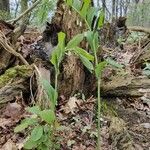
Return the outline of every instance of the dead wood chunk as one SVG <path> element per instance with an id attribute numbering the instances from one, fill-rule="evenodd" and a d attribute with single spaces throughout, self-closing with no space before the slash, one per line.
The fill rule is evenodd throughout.
<path id="1" fill-rule="evenodd" d="M 14 30 L 14 26 L 2 20 L 0 20 L 0 30 L 6 35 L 9 33 L 13 30 Z"/>

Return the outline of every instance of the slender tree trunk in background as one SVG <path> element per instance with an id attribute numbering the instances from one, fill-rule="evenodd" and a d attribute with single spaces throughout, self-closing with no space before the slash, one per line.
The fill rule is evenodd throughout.
<path id="1" fill-rule="evenodd" d="M 28 14 L 24 16 L 23 16 L 21 20 L 20 26 L 16 28 L 16 31 L 14 35 L 13 34 L 12 44 L 15 44 L 18 38 L 19 37 L 23 34 L 26 29 L 27 26 L 29 22 L 29 18 L 30 18 Z M 21 8 L 21 12 L 19 13 L 22 13 L 26 10 L 28 9 L 28 0 L 21 0 L 20 2 Z"/>
<path id="2" fill-rule="evenodd" d="M 120 11 L 120 16 L 124 15 L 122 13 L 122 0 L 120 0 L 120 5 L 119 3 L 120 7 L 119 5 Z"/>
<path id="3" fill-rule="evenodd" d="M 115 5 L 115 0 L 112 0 L 112 21 L 115 17 L 115 10 L 116 6 Z"/>
<path id="4" fill-rule="evenodd" d="M 21 0 L 21 13 L 22 13 L 26 10 L 28 9 L 28 0 Z M 25 15 L 22 19 L 21 21 L 23 25 L 24 23 L 26 26 L 29 22 L 29 15 Z"/>
<path id="5" fill-rule="evenodd" d="M 139 2 L 139 0 L 135 0 L 135 4 L 133 13 L 133 17 L 134 21 L 133 19 L 133 25 L 137 25 L 139 22 L 139 15 L 137 15 L 137 6 Z"/>
<path id="6" fill-rule="evenodd" d="M 10 18 L 10 5 L 9 0 L 0 0 L 0 19 L 4 20 L 8 20 L 6 19 Z"/>
<path id="7" fill-rule="evenodd" d="M 145 1 L 144 0 L 141 2 L 142 4 L 141 3 L 142 7 L 142 11 L 141 18 L 142 16 L 141 20 L 141 24 L 142 22 L 141 26 L 144 26 L 144 13 Z"/>
<path id="8" fill-rule="evenodd" d="M 0 10 L 5 11 L 9 13 L 10 13 L 10 7 L 9 0 L 0 0 Z"/>
<path id="9" fill-rule="evenodd" d="M 106 0 L 102 0 L 102 4 L 103 12 L 106 13 Z"/>
<path id="10" fill-rule="evenodd" d="M 118 18 L 118 8 L 119 2 L 120 1 L 116 0 L 116 7 L 115 5 L 116 13 L 116 18 Z"/>

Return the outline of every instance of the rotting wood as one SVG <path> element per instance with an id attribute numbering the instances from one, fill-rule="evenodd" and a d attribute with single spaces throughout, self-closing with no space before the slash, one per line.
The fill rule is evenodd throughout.
<path id="1" fill-rule="evenodd" d="M 130 26 L 126 27 L 131 31 L 142 32 L 149 34 L 150 34 L 150 28 L 148 28 L 137 26 Z"/>
<path id="2" fill-rule="evenodd" d="M 136 77 L 130 75 L 122 76 L 116 75 L 118 76 L 114 76 L 111 81 L 107 82 L 103 82 L 102 85 L 102 92 L 103 90 L 102 95 L 105 96 L 120 96 L 122 97 L 127 96 L 131 97 L 133 96 L 138 97 L 142 96 L 147 92 L 145 91 L 150 91 L 150 79 L 147 77 L 146 76 Z"/>
<path id="3" fill-rule="evenodd" d="M 28 65 L 24 65 L 22 66 L 17 66 L 13 68 L 8 69 L 5 74 L 1 75 L 0 78 L 0 105 L 7 102 L 14 100 L 16 96 L 19 96 L 22 92 L 22 94 L 27 93 L 30 95 L 30 90 L 28 82 L 28 79 L 32 76 L 33 72 L 33 67 Z"/>

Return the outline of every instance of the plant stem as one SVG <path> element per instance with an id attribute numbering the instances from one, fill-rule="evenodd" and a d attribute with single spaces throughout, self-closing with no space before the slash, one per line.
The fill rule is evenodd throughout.
<path id="1" fill-rule="evenodd" d="M 101 150 L 101 144 L 100 143 L 101 139 L 100 128 L 100 124 L 101 110 L 101 106 L 100 91 L 101 79 L 101 75 L 99 78 L 98 76 L 97 83 L 97 101 L 98 107 L 97 112 L 98 126 L 98 132 L 97 145 L 97 149 L 100 150 Z M 94 51 L 95 63 L 96 67 L 98 64 L 98 60 L 96 50 L 96 48 L 93 40 Z"/>
<path id="2" fill-rule="evenodd" d="M 59 72 L 56 68 L 55 71 L 55 93 L 54 98 L 55 102 L 57 102 L 56 98 L 57 98 L 58 84 L 58 78 Z"/>
<path id="3" fill-rule="evenodd" d="M 97 112 L 98 110 L 97 114 L 98 113 L 97 117 L 98 121 L 98 134 L 97 145 L 97 149 L 100 150 L 101 148 L 101 144 L 100 143 L 101 139 L 100 128 L 100 124 L 101 110 L 101 105 L 100 92 L 101 79 L 99 76 L 98 80 L 98 84 L 97 82 L 98 88 L 97 90 L 98 94 L 97 100 L 98 102 L 98 108 Z"/>

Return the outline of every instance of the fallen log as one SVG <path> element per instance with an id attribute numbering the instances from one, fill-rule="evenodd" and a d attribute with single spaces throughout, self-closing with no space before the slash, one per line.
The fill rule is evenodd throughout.
<path id="1" fill-rule="evenodd" d="M 130 75 L 122 76 L 116 75 L 118 76 L 114 76 L 111 81 L 107 82 L 103 82 L 102 85 L 102 95 L 105 96 L 112 96 L 119 97 L 117 96 L 125 97 L 123 96 L 134 97 L 140 97 L 144 95 L 146 93 L 150 92 L 150 79 L 147 77 L 146 76 L 136 77 Z"/>
<path id="2" fill-rule="evenodd" d="M 131 31 L 142 32 L 149 34 L 150 34 L 150 28 L 148 28 L 137 26 L 130 26 L 126 27 Z"/>

